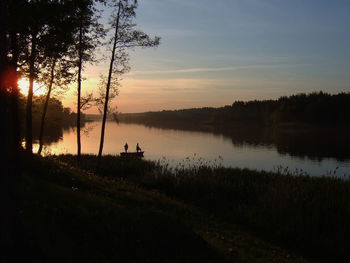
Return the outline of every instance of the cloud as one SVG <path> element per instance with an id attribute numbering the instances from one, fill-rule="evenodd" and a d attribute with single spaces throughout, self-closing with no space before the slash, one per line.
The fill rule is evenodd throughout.
<path id="1" fill-rule="evenodd" d="M 140 74 L 144 75 L 159 74 L 169 74 L 190 73 L 198 73 L 213 72 L 234 71 L 244 70 L 265 69 L 270 69 L 279 67 L 276 65 L 248 65 L 246 66 L 241 66 L 223 67 L 203 68 L 194 68 L 182 69 L 162 70 L 156 70 L 134 71 L 129 74 L 127 74 L 131 76 Z"/>

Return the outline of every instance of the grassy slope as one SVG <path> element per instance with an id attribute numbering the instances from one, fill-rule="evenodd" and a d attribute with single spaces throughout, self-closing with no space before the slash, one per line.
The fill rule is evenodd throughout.
<path id="1" fill-rule="evenodd" d="M 26 248 L 25 257 L 27 262 L 33 260 L 45 262 L 308 262 L 282 249 L 269 244 L 237 229 L 236 225 L 224 223 L 196 208 L 166 197 L 158 192 L 144 190 L 132 184 L 128 184 L 107 179 L 102 179 L 88 173 L 51 160 L 34 157 L 33 161 L 23 163 L 24 171 L 18 186 L 18 192 L 20 196 L 20 217 L 26 242 L 22 244 Z"/>
<path id="2" fill-rule="evenodd" d="M 162 165 L 149 161 L 108 155 L 103 157 L 99 175 L 135 183 L 146 189 L 159 191 L 167 196 L 201 209 L 208 215 L 214 215 L 228 224 L 234 222 L 257 234 L 265 240 L 270 240 L 299 252 L 304 255 L 327 262 L 348 262 L 350 258 L 349 250 L 350 226 L 350 181 L 348 177 L 311 177 L 306 175 L 301 171 L 297 174 L 292 174 L 286 169 L 281 169 L 277 173 L 261 172 L 245 169 L 225 168 L 208 166 L 202 160 L 198 160 L 187 169 L 187 161 L 172 169 L 168 167 L 161 160 Z M 81 164 L 84 169 L 93 171 L 96 165 L 96 156 L 90 155 L 84 155 Z M 77 161 L 74 155 L 60 155 L 57 159 L 74 165 Z"/>

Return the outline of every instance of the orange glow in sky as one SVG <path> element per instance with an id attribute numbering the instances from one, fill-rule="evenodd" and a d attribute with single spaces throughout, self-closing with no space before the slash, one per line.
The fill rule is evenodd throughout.
<path id="1" fill-rule="evenodd" d="M 200 5 L 193 3 L 200 1 L 172 0 L 140 2 L 137 12 L 137 25 L 151 36 L 161 36 L 161 43 L 158 48 L 130 50 L 130 63 L 131 71 L 123 76 L 119 88 L 119 96 L 109 102 L 112 107 L 118 106 L 118 112 L 129 113 L 203 107 L 219 107 L 232 104 L 236 100 L 246 101 L 251 100 L 277 99 L 282 96 L 323 91 L 332 94 L 343 92 L 350 92 L 350 53 L 348 49 L 350 42 L 348 31 L 350 24 L 350 1 L 332 1 L 320 0 L 298 1 L 219 1 L 218 8 L 212 8 L 212 0 L 202 0 Z M 110 47 L 104 45 L 95 55 L 99 63 L 85 64 L 81 91 L 83 96 L 91 92 L 98 97 L 100 75 L 107 76 L 109 71 Z M 76 111 L 77 91 L 77 84 L 75 79 L 66 90 L 60 90 L 59 96 L 64 106 Z M 18 83 L 21 91 L 25 96 L 28 92 L 28 79 L 21 78 Z M 34 82 L 34 95 L 45 94 L 46 88 Z M 102 14 L 102 23 L 107 22 L 110 11 L 107 7 Z M 95 106 L 85 111 L 85 113 L 98 114 Z"/>
<path id="2" fill-rule="evenodd" d="M 28 95 L 29 85 L 29 80 L 25 78 L 20 78 L 22 79 L 18 80 L 18 86 L 20 90 L 20 92 L 24 95 Z M 38 83 L 34 81 L 33 86 L 33 91 L 34 95 L 38 96 L 47 94 L 46 93 L 46 88 Z"/>

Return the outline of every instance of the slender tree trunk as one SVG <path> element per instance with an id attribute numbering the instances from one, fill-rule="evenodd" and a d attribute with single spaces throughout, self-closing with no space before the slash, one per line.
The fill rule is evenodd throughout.
<path id="1" fill-rule="evenodd" d="M 42 114 L 40 129 L 39 138 L 39 147 L 38 154 L 41 154 L 43 146 L 43 139 L 44 133 L 45 119 L 49 102 L 53 84 L 54 80 L 54 73 L 56 62 L 56 58 L 55 58 L 52 64 L 50 75 L 51 75 L 48 91 L 46 97 L 44 106 Z"/>
<path id="2" fill-rule="evenodd" d="M 83 33 L 82 26 L 81 24 L 79 31 L 79 53 L 78 70 L 78 74 L 77 101 L 77 162 L 78 166 L 80 165 L 81 161 L 81 84 L 82 64 L 83 55 L 82 52 L 82 43 Z"/>
<path id="3" fill-rule="evenodd" d="M 37 33 L 36 32 L 31 34 L 32 37 L 31 42 L 31 52 L 29 60 L 29 87 L 27 100 L 26 111 L 26 150 L 28 153 L 32 153 L 32 139 L 33 141 L 32 134 L 32 108 L 33 90 L 33 86 L 35 75 L 35 64 L 37 37 Z"/>
<path id="4" fill-rule="evenodd" d="M 108 78 L 106 88 L 106 89 L 104 108 L 102 123 L 101 132 L 100 144 L 97 161 L 96 172 L 98 172 L 100 167 L 101 159 L 103 150 L 104 142 L 105 126 L 107 115 L 108 108 L 109 94 L 112 75 L 113 69 L 113 64 L 114 64 L 116 48 L 118 39 L 119 23 L 120 17 L 121 3 L 119 2 L 117 18 L 116 19 L 116 23 L 114 39 L 112 53 L 109 69 Z"/>

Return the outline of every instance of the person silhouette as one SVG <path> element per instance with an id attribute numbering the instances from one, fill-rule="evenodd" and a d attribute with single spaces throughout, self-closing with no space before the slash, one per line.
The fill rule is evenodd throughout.
<path id="1" fill-rule="evenodd" d="M 126 154 L 128 150 L 128 145 L 129 144 L 125 143 L 124 147 Z"/>
<path id="2" fill-rule="evenodd" d="M 139 147 L 139 143 L 137 143 L 136 147 L 136 151 L 139 152 L 141 152 L 141 148 Z"/>

